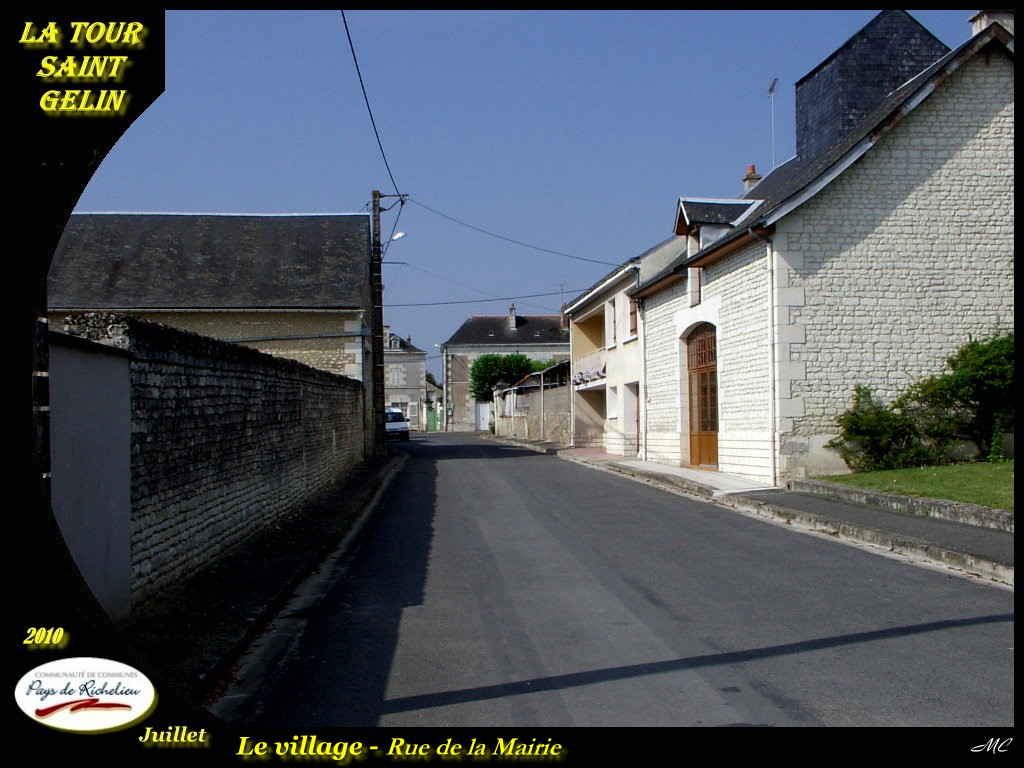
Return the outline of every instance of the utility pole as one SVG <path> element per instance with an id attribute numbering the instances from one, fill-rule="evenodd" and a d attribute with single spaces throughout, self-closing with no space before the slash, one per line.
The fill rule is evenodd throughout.
<path id="1" fill-rule="evenodd" d="M 382 256 L 380 206 L 381 193 L 377 190 L 372 190 L 372 218 L 370 274 L 371 308 L 371 355 L 373 359 L 371 402 L 373 439 L 372 443 L 374 456 L 384 456 L 387 452 L 384 412 L 385 405 L 384 388 L 383 297 L 382 270 Z"/>
<path id="2" fill-rule="evenodd" d="M 382 244 L 381 233 L 381 199 L 385 197 L 396 197 L 404 204 L 406 195 L 385 195 L 376 189 L 371 192 L 372 212 L 370 280 L 371 300 L 371 352 L 373 359 L 372 384 L 372 408 L 373 454 L 379 456 L 387 455 L 386 431 L 384 414 L 385 406 L 385 378 L 383 324 Z"/>

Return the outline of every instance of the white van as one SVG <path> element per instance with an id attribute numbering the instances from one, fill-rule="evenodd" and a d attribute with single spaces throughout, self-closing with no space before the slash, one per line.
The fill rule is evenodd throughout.
<path id="1" fill-rule="evenodd" d="M 385 408 L 385 426 L 387 439 L 396 439 L 402 441 L 409 441 L 410 437 L 410 423 L 400 408 Z"/>

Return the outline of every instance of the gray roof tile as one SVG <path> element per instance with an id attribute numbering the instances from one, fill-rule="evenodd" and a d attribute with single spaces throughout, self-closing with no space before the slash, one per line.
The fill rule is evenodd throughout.
<path id="1" fill-rule="evenodd" d="M 507 315 L 500 316 L 476 316 L 468 318 L 452 336 L 445 342 L 446 346 L 459 345 L 483 346 L 545 344 L 557 343 L 569 344 L 569 330 L 562 327 L 562 320 L 560 316 L 526 316 L 516 315 L 516 329 L 510 329 Z"/>
<path id="2" fill-rule="evenodd" d="M 369 216 L 361 214 L 313 215 L 131 214 L 72 214 L 55 253 L 48 278 L 49 306 L 54 309 L 100 308 L 105 309 L 323 308 L 361 308 L 369 306 Z"/>

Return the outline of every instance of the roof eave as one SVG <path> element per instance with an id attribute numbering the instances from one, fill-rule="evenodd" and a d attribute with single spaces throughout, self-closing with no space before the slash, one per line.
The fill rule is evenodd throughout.
<path id="1" fill-rule="evenodd" d="M 586 292 L 569 304 L 562 310 L 562 314 L 571 316 L 572 312 L 577 312 L 589 302 L 597 299 L 612 285 L 626 276 L 632 271 L 638 270 L 640 266 L 638 263 L 631 262 L 626 264 L 603 281 Z"/>
<path id="2" fill-rule="evenodd" d="M 773 228 L 764 226 L 761 222 L 757 222 L 742 230 L 737 230 L 712 244 L 672 268 L 665 274 L 657 276 L 645 285 L 626 293 L 632 298 L 643 298 L 654 294 L 686 278 L 688 268 L 707 266 L 743 246 L 748 244 L 758 237 L 764 237 L 772 234 Z"/>

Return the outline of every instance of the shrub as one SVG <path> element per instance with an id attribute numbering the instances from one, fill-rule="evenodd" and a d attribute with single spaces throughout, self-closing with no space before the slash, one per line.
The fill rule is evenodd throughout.
<path id="1" fill-rule="evenodd" d="M 842 431 L 840 436 L 830 442 L 827 446 L 837 449 L 849 467 L 856 471 L 870 471 L 920 466 L 941 460 L 941 454 L 932 447 L 912 416 L 897 407 L 887 406 L 875 399 L 870 388 L 859 384 L 855 388 L 853 406 L 836 419 Z"/>
<path id="2" fill-rule="evenodd" d="M 876 401 L 868 387 L 860 385 L 855 388 L 853 407 L 836 419 L 842 433 L 828 445 L 838 450 L 850 468 L 858 472 L 945 463 L 948 449 L 959 439 L 975 442 L 980 456 L 993 460 L 1002 460 L 1003 429 L 1012 428 L 1014 416 L 1014 337 L 1012 332 L 985 340 L 968 342 L 947 360 L 948 372 L 920 380 L 888 406 Z"/>

